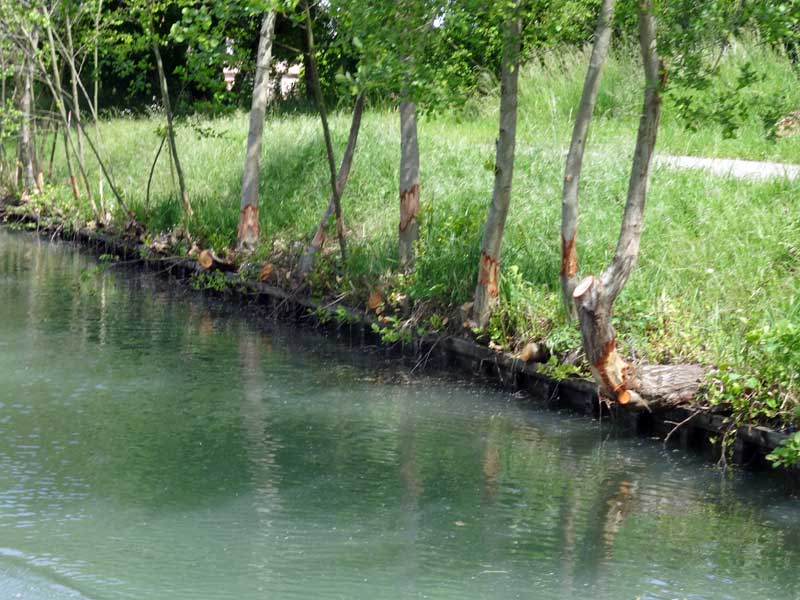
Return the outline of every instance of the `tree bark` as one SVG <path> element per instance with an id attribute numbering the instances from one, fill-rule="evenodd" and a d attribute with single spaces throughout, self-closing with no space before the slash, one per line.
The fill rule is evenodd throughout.
<path id="1" fill-rule="evenodd" d="M 101 141 L 98 116 L 99 110 L 99 35 L 103 4 L 103 0 L 98 0 L 97 11 L 95 15 L 94 28 L 94 38 L 93 57 L 94 61 L 93 84 L 93 103 L 90 103 L 94 122 L 95 133 L 98 149 L 101 145 Z M 98 175 L 98 188 L 99 202 L 105 222 L 110 218 L 110 214 L 106 205 L 103 192 L 103 176 L 100 172 Z"/>
<path id="2" fill-rule="evenodd" d="M 478 279 L 474 297 L 473 312 L 473 319 L 478 328 L 485 328 L 493 311 L 499 302 L 500 257 L 505 224 L 509 208 L 513 174 L 516 132 L 519 58 L 521 47 L 521 18 L 517 15 L 521 1 L 517 0 L 514 3 L 514 15 L 510 17 L 506 25 L 506 39 L 503 52 L 501 72 L 501 89 L 499 135 L 496 144 L 496 153 L 494 190 L 482 239 Z"/>
<path id="3" fill-rule="evenodd" d="M 98 0 L 98 5 L 94 23 L 95 27 L 95 37 L 93 51 L 94 66 L 93 81 L 93 100 L 94 114 L 97 115 L 99 111 L 99 79 L 100 75 L 99 70 L 99 34 L 103 3 L 103 0 Z"/>
<path id="4" fill-rule="evenodd" d="M 336 218 L 337 234 L 339 241 L 342 260 L 346 260 L 346 244 L 342 216 L 340 192 L 337 185 L 336 163 L 327 118 L 327 113 L 320 83 L 316 61 L 313 33 L 313 26 L 308 1 L 305 0 L 304 4 L 307 51 L 309 74 L 322 124 L 330 176 L 330 182 Z"/>
<path id="5" fill-rule="evenodd" d="M 259 219 L 259 162 L 261 153 L 264 121 L 269 94 L 269 79 L 276 12 L 271 10 L 263 17 L 257 55 L 257 62 L 251 108 L 247 147 L 242 180 L 241 207 L 237 236 L 238 250 L 248 252 L 254 250 L 258 243 L 260 234 Z"/>
<path id="6" fill-rule="evenodd" d="M 184 209 L 185 225 L 188 234 L 189 229 L 189 221 L 193 215 L 193 212 L 189 198 L 185 181 L 183 170 L 180 163 L 177 151 L 173 122 L 173 115 L 169 95 L 168 85 L 159 48 L 158 42 L 151 27 L 151 45 L 155 57 L 157 68 L 163 105 L 165 112 L 167 123 L 167 137 L 171 155 L 174 163 L 177 174 L 182 204 Z"/>
<path id="7" fill-rule="evenodd" d="M 400 177 L 399 259 L 402 269 L 407 270 L 413 267 L 414 257 L 414 244 L 419 238 L 419 226 L 417 218 L 419 210 L 420 195 L 419 182 L 419 153 L 417 131 L 416 107 L 412 102 L 403 101 L 400 106 L 401 146 Z"/>
<path id="8" fill-rule="evenodd" d="M 18 180 L 22 180 L 23 188 L 26 192 L 31 192 L 36 184 L 33 154 L 34 150 L 31 134 L 31 122 L 33 118 L 33 57 L 38 39 L 38 34 L 34 30 L 30 43 L 26 45 L 23 55 L 23 64 L 20 80 L 22 92 L 20 95 L 19 108 L 21 115 L 21 121 L 18 136 L 18 161 L 23 174 Z"/>
<path id="9" fill-rule="evenodd" d="M 9 168 L 6 162 L 5 144 L 4 140 L 0 140 L 0 181 L 4 180 Z M 0 106 L 6 107 L 6 97 L 7 93 L 6 86 L 6 79 L 5 76 L 0 77 Z M 0 73 L 5 73 L 6 66 L 4 53 L 0 50 Z M 0 126 L 2 124 L 3 119 L 0 119 Z"/>
<path id="10" fill-rule="evenodd" d="M 72 104 L 73 112 L 77 121 L 81 121 L 80 103 L 78 91 L 78 77 L 79 77 L 75 63 L 74 47 L 72 37 L 72 29 L 71 20 L 69 14 L 69 8 L 65 6 L 65 30 L 67 42 L 66 62 L 70 71 L 70 77 L 72 96 Z M 84 148 L 82 136 L 80 130 L 76 130 L 76 134 L 78 151 L 78 159 L 82 164 L 84 161 Z"/>
<path id="11" fill-rule="evenodd" d="M 351 169 L 365 103 L 365 97 L 362 92 L 357 98 L 354 106 L 348 140 L 336 180 L 336 188 L 340 199 L 346 185 Z M 328 224 L 331 217 L 335 212 L 335 198 L 333 193 L 312 240 L 306 249 L 300 262 L 300 276 L 304 279 L 312 269 L 315 256 L 322 247 L 326 239 Z"/>
<path id="12" fill-rule="evenodd" d="M 70 121 L 65 104 L 62 89 L 61 76 L 58 68 L 58 64 L 55 47 L 55 42 L 53 33 L 48 19 L 46 28 L 50 50 L 53 79 L 46 77 L 51 92 L 55 100 L 62 123 L 65 158 L 74 199 L 77 203 L 80 198 L 80 194 L 74 170 L 72 165 L 70 148 L 71 144 L 70 133 Z M 93 206 L 93 213 L 96 214 L 96 207 Z M 41 63 L 40 67 L 45 67 Z"/>
<path id="13" fill-rule="evenodd" d="M 582 280 L 572 293 L 578 310 L 584 351 L 595 379 L 604 395 L 614 398 L 621 404 L 642 400 L 632 386 L 635 376 L 632 367 L 617 353 L 616 334 L 611 321 L 613 304 L 626 282 L 637 260 L 649 177 L 649 170 L 657 136 L 661 106 L 660 91 L 663 84 L 663 68 L 656 49 L 655 22 L 652 12 L 652 0 L 642 0 L 639 4 L 639 36 L 646 81 L 643 104 L 620 235 L 614 258 L 601 277 L 589 276 Z"/>
<path id="14" fill-rule="evenodd" d="M 576 118 L 566 162 L 562 200 L 562 216 L 561 233 L 562 255 L 560 278 L 563 302 L 569 319 L 577 319 L 577 310 L 572 294 L 577 284 L 578 266 L 576 248 L 576 239 L 578 219 L 578 207 L 579 183 L 586 140 L 612 35 L 612 23 L 615 0 L 603 0 L 595 33 L 595 40 Z"/>

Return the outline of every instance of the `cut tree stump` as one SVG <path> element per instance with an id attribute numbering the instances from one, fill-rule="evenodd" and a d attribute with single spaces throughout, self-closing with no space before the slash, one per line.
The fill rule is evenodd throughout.
<path id="1" fill-rule="evenodd" d="M 207 270 L 216 269 L 226 271 L 232 271 L 236 270 L 236 266 L 232 262 L 224 260 L 215 254 L 213 250 L 209 249 L 205 249 L 200 252 L 197 260 L 198 264 L 204 269 Z"/>

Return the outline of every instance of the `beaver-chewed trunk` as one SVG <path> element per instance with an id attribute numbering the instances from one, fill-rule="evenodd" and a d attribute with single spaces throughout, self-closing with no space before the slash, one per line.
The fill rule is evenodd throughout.
<path id="1" fill-rule="evenodd" d="M 613 304 L 629 277 L 638 257 L 650 166 L 656 140 L 661 108 L 662 66 L 656 51 L 655 28 L 651 0 L 643 0 L 639 5 L 639 34 L 646 81 L 644 100 L 633 160 L 625 209 L 618 243 L 613 261 L 600 277 L 588 276 L 578 284 L 573 293 L 579 317 L 584 351 L 602 393 L 622 404 L 641 399 L 632 387 L 633 375 L 630 365 L 617 352 L 616 333 L 611 322 Z"/>
<path id="2" fill-rule="evenodd" d="M 578 265 L 576 247 L 578 216 L 579 183 L 586 141 L 597 97 L 603 69 L 611 42 L 612 24 L 615 0 L 603 0 L 595 34 L 595 40 L 578 110 L 566 161 L 562 199 L 562 215 L 561 230 L 562 256 L 560 276 L 563 300 L 568 317 L 575 320 L 577 313 L 572 295 L 577 282 Z"/>
<path id="3" fill-rule="evenodd" d="M 244 165 L 242 182 L 240 219 L 237 234 L 237 246 L 240 251 L 249 252 L 255 249 L 260 238 L 259 215 L 259 162 L 261 153 L 265 115 L 269 96 L 269 73 L 272 55 L 272 46 L 276 16 L 276 11 L 270 11 L 263 17 L 258 47 L 256 69 L 251 106 L 246 155 Z"/>
<path id="4" fill-rule="evenodd" d="M 472 319 L 479 328 L 485 328 L 499 300 L 500 257 L 505 225 L 510 203 L 512 184 L 516 136 L 519 58 L 521 46 L 521 19 L 519 15 L 519 2 L 517 1 L 506 25 L 506 41 L 504 47 L 501 70 L 501 86 L 499 134 L 496 144 L 495 177 L 492 197 L 482 239 L 478 279 L 475 291 L 472 312 Z"/>

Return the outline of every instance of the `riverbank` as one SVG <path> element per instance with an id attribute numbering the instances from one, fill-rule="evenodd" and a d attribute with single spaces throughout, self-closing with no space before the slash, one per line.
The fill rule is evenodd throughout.
<path id="1" fill-rule="evenodd" d="M 490 348 L 467 337 L 420 332 L 405 339 L 388 341 L 381 331 L 379 319 L 361 309 L 348 307 L 339 303 L 319 302 L 290 290 L 243 277 L 240 273 L 208 270 L 192 258 L 166 255 L 128 237 L 41 221 L 35 216 L 0 205 L 0 219 L 10 225 L 35 230 L 45 238 L 71 240 L 100 257 L 101 264 L 110 267 L 122 263 L 154 271 L 163 276 L 180 280 L 198 290 L 223 295 L 231 301 L 250 301 L 265 305 L 273 317 L 321 328 L 357 346 L 383 346 L 389 354 L 407 357 L 413 361 L 415 369 L 433 367 L 490 382 L 509 392 L 524 392 L 532 403 L 554 409 L 566 409 L 597 419 L 609 419 L 613 427 L 635 432 L 643 437 L 657 436 L 685 450 L 701 452 L 727 463 L 754 466 L 766 464 L 765 456 L 787 440 L 787 433 L 755 424 L 734 423 L 725 410 L 694 401 L 666 402 L 655 405 L 655 410 L 599 402 L 596 384 L 589 378 L 573 376 L 557 379 L 543 372 L 540 364 L 526 362 L 517 355 Z"/>
<path id="2" fill-rule="evenodd" d="M 251 257 L 232 257 L 235 274 L 216 271 L 199 273 L 195 286 L 227 290 L 230 276 L 267 286 L 287 298 L 334 309 L 333 320 L 368 314 L 376 333 L 386 344 L 407 343 L 424 336 L 465 337 L 461 308 L 471 299 L 477 274 L 479 242 L 491 189 L 498 102 L 491 92 L 454 113 L 425 116 L 420 123 L 421 187 L 421 233 L 414 271 L 402 275 L 397 262 L 397 114 L 374 106 L 366 112 L 343 204 L 349 252 L 345 262 L 330 241 L 298 295 L 297 263 L 327 203 L 328 177 L 317 116 L 276 108 L 266 121 L 260 183 L 262 244 Z M 614 308 L 620 350 L 640 365 L 696 364 L 706 373 L 704 384 L 691 404 L 730 415 L 731 431 L 750 425 L 765 425 L 777 431 L 792 432 L 800 423 L 800 273 L 798 183 L 782 177 L 750 182 L 657 164 L 652 173 L 640 258 L 633 275 Z M 559 298 L 560 245 L 558 238 L 564 154 L 582 85 L 586 56 L 577 52 L 557 51 L 526 67 L 521 79 L 519 141 L 512 201 L 503 249 L 500 307 L 478 339 L 484 349 L 536 363 L 536 372 L 556 380 L 589 375 L 580 358 L 579 328 L 565 319 Z M 65 181 L 66 167 L 59 152 L 43 195 L 34 195 L 16 211 L 64 233 L 87 230 L 126 238 L 161 260 L 171 256 L 195 262 L 200 250 L 210 250 L 226 261 L 236 233 L 246 114 L 182 120 L 177 142 L 194 209 L 187 238 L 169 159 L 163 152 L 151 173 L 149 164 L 159 145 L 160 114 L 145 118 L 117 117 L 99 124 L 109 169 L 135 216 L 135 226 L 105 195 L 113 210 L 108 228 L 97 224 L 85 196 L 76 203 Z M 615 246 L 639 108 L 639 70 L 629 52 L 612 58 L 605 75 L 582 178 L 581 217 L 577 246 L 582 273 L 597 273 L 607 264 Z M 788 161 L 800 154 L 800 136 L 770 138 L 759 110 L 750 111 L 732 138 L 722 126 L 708 123 L 690 133 L 676 114 L 676 99 L 667 95 L 657 151 L 667 154 Z M 721 87 L 707 92 L 710 99 L 734 83 L 741 64 L 758 64 L 763 72 L 756 89 L 741 92 L 755 103 L 781 95 L 781 111 L 800 104 L 800 93 L 793 87 L 787 97 L 785 81 L 794 76 L 789 60 L 762 47 L 734 44 L 722 64 Z M 340 154 L 350 122 L 345 106 L 331 118 L 334 141 Z M 88 180 L 99 180 L 98 166 L 88 161 Z"/>

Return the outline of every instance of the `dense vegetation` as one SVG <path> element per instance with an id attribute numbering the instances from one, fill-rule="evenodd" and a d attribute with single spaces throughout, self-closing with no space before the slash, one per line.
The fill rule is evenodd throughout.
<path id="1" fill-rule="evenodd" d="M 379 312 L 386 341 L 401 340 L 425 330 L 469 335 L 514 353 L 535 342 L 542 369 L 556 377 L 592 371 L 607 398 L 626 403 L 638 390 L 625 373 L 641 364 L 702 364 L 706 371 L 702 399 L 730 410 L 732 429 L 753 421 L 791 430 L 800 422 L 799 184 L 785 179 L 749 181 L 669 168 L 646 157 L 643 182 L 648 201 L 641 244 L 608 307 L 611 343 L 619 349 L 621 368 L 582 359 L 577 348 L 592 354 L 594 308 L 563 301 L 559 280 L 568 257 L 559 236 L 564 165 L 583 88 L 600 2 L 576 1 L 560 5 L 514 2 L 480 10 L 467 1 L 447 4 L 412 2 L 367 8 L 353 2 L 289 6 L 249 2 L 213 3 L 165 0 L 157 3 L 29 3 L 2 9 L 3 103 L 0 184 L 24 211 L 69 226 L 88 226 L 140 237 L 157 249 L 194 256 L 206 248 L 243 271 L 305 294 Z M 794 162 L 800 154 L 800 139 L 783 118 L 800 108 L 797 59 L 798 9 L 789 3 L 687 2 L 662 4 L 620 2 L 608 33 L 614 39 L 591 112 L 594 116 L 580 180 L 580 236 L 573 240 L 582 273 L 611 273 L 618 262 L 621 215 L 644 214 L 644 199 L 628 191 L 632 156 L 641 154 L 642 90 L 662 96 L 655 115 L 659 153 Z M 241 110 L 260 77 L 252 65 L 269 63 L 270 54 L 306 65 L 295 95 L 271 100 L 254 146 L 255 92 L 250 117 Z M 513 99 L 515 125 L 510 147 L 513 189 L 501 155 L 509 129 L 500 127 Z M 636 27 L 654 16 L 659 47 L 638 43 Z M 398 250 L 398 217 L 412 223 L 411 257 Z M 336 163 L 354 130 L 358 135 L 351 173 Z M 253 195 L 243 193 L 244 147 L 257 181 Z M 642 77 L 648 47 L 660 64 L 661 80 Z M 225 91 L 220 68 L 233 63 L 241 69 L 233 90 Z M 401 141 L 398 106 L 413 118 L 413 137 Z M 341 223 L 340 244 L 324 243 L 330 221 Z M 774 457 L 785 464 L 796 460 L 798 453 L 789 446 Z M 398 163 L 412 175 L 406 190 L 401 176 L 398 211 Z M 302 264 L 316 242 L 320 250 L 311 270 Z M 511 191 L 503 213 L 504 175 Z M 357 97 L 367 99 L 362 119 Z M 28 84 L 34 99 L 23 102 Z"/>

